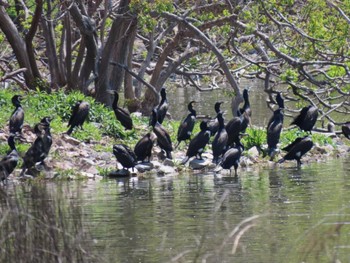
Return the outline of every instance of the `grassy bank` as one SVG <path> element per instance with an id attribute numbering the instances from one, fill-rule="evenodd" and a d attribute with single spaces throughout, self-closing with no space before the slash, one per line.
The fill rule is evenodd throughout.
<path id="1" fill-rule="evenodd" d="M 88 120 L 84 125 L 84 130 L 76 129 L 71 136 L 79 141 L 84 142 L 87 148 L 91 147 L 98 152 L 111 152 L 113 143 L 124 143 L 133 148 L 137 141 L 147 132 L 151 130 L 148 125 L 149 117 L 143 117 L 136 114 L 132 116 L 135 128 L 131 131 L 125 131 L 115 117 L 113 110 L 102 105 L 90 97 L 86 97 L 82 94 L 78 92 L 74 92 L 67 94 L 63 92 L 57 92 L 49 94 L 42 92 L 32 92 L 25 94 L 18 92 L 25 97 L 22 102 L 22 106 L 25 112 L 25 126 L 33 127 L 43 116 L 49 116 L 54 118 L 51 124 L 52 130 L 52 134 L 58 136 L 67 131 L 67 123 L 71 114 L 71 107 L 79 100 L 89 101 L 90 105 L 90 111 Z M 0 127 L 5 134 L 8 133 L 8 121 L 14 108 L 11 102 L 12 95 L 19 94 L 14 90 L 4 89 L 0 91 L 0 109 L 2 113 L 0 116 Z M 266 128 L 249 127 L 246 131 L 247 135 L 243 137 L 242 141 L 246 150 L 255 146 L 259 149 L 263 149 L 266 142 Z M 296 129 L 285 129 L 281 135 L 281 147 L 288 145 L 296 138 L 307 134 Z M 174 145 L 177 142 L 176 137 L 180 121 L 167 119 L 163 124 L 170 134 Z M 313 132 L 312 137 L 313 141 L 320 146 L 329 144 L 336 147 L 335 142 L 329 137 L 323 134 Z M 18 143 L 17 147 L 22 157 L 26 150 L 30 147 L 30 143 Z M 8 150 L 7 142 L 3 139 L 0 146 L 0 154 L 4 155 Z M 60 153 L 49 153 L 53 159 L 61 159 L 62 149 Z M 184 151 L 188 148 L 183 142 L 177 150 Z M 199 131 L 199 122 L 198 120 L 194 130 L 194 134 Z M 211 151 L 209 145 L 207 150 Z M 103 170 L 103 166 L 98 168 Z"/>

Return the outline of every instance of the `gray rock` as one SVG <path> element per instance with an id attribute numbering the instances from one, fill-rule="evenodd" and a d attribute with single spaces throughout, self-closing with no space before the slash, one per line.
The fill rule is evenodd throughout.
<path id="1" fill-rule="evenodd" d="M 189 167 L 191 167 L 193 169 L 201 169 L 205 168 L 211 164 L 211 163 L 212 162 L 207 159 L 200 160 L 195 158 L 196 159 L 192 159 L 189 163 Z"/>
<path id="2" fill-rule="evenodd" d="M 163 161 L 163 165 L 174 167 L 174 163 L 173 160 L 167 158 Z"/>
<path id="3" fill-rule="evenodd" d="M 165 166 L 163 165 L 158 168 L 158 173 L 161 174 L 171 174 L 176 172 L 175 168 L 170 166 Z"/>
<path id="4" fill-rule="evenodd" d="M 255 146 L 251 148 L 247 151 L 247 155 L 251 157 L 256 158 L 259 156 L 259 152 L 256 146 Z"/>
<path id="5" fill-rule="evenodd" d="M 151 171 L 154 167 L 155 166 L 151 163 L 139 163 L 141 164 L 137 164 L 135 167 L 138 171 L 142 173 L 146 171 Z"/>

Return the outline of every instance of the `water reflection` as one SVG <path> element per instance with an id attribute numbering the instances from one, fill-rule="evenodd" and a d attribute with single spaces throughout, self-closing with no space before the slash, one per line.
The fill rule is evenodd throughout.
<path id="1" fill-rule="evenodd" d="M 15 189 L 1 189 L 0 207 L 2 216 L 10 203 L 21 200 L 20 209 L 36 217 L 40 215 L 65 219 L 64 228 L 72 237 L 84 232 L 84 244 L 92 255 L 102 255 L 97 262 L 167 262 L 172 260 L 176 262 L 284 262 L 287 257 L 289 262 L 333 262 L 337 259 L 345 263 L 349 255 L 350 199 L 348 192 L 350 184 L 348 173 L 350 165 L 349 159 L 331 161 L 326 163 L 305 165 L 300 169 L 284 169 L 280 168 L 251 170 L 241 170 L 238 178 L 212 173 L 184 174 L 177 176 L 163 176 L 149 175 L 149 177 L 112 180 L 106 180 L 99 182 L 71 182 L 59 184 L 44 184 L 39 187 L 25 186 Z M 1 228 L 0 241 L 9 232 Z M 59 211 L 61 217 L 57 217 L 57 213 L 49 214 L 48 211 Z M 59 220 L 49 221 L 59 227 Z M 10 247 L 2 244 L 2 248 Z M 68 222 L 77 222 L 72 225 Z"/>

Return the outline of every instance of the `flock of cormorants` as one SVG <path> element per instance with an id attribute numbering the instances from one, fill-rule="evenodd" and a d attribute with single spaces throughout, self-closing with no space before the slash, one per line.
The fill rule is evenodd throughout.
<path id="1" fill-rule="evenodd" d="M 185 164 L 192 156 L 202 160 L 202 153 L 212 137 L 214 137 L 212 141 L 213 163 L 221 166 L 224 170 L 234 168 L 236 177 L 239 163 L 244 147 L 240 140 L 249 124 L 252 112 L 250 106 L 248 90 L 244 89 L 243 93 L 244 103 L 243 107 L 238 110 L 236 115 L 225 125 L 224 114 L 220 108 L 222 102 L 216 102 L 214 108 L 217 117 L 209 121 L 203 120 L 200 124 L 200 131 L 191 139 L 196 120 L 195 101 L 191 101 L 188 105 L 189 113 L 179 126 L 177 134 L 177 147 L 181 142 L 190 140 L 185 157 L 181 163 Z M 133 150 L 124 144 L 117 144 L 113 146 L 113 153 L 120 164 L 125 168 L 134 168 L 138 162 L 150 161 L 155 140 L 168 159 L 172 159 L 172 151 L 174 150 L 170 136 L 162 124 L 168 110 L 168 104 L 165 87 L 160 90 L 161 100 L 158 106 L 153 109 L 149 122 L 153 132 L 149 132 L 138 141 Z M 22 96 L 16 95 L 11 100 L 15 108 L 9 120 L 9 131 L 8 144 L 11 150 L 0 162 L 0 181 L 4 181 L 14 171 L 20 158 L 15 145 L 15 139 L 21 132 L 24 120 L 24 111 L 20 102 Z M 50 131 L 51 117 L 44 117 L 34 128 L 34 132 L 37 136 L 33 144 L 24 155 L 21 176 L 25 174 L 28 170 L 34 168 L 38 165 L 45 165 L 45 159 L 48 155 L 52 144 L 52 137 Z M 276 154 L 284 119 L 284 100 L 278 91 L 276 97 L 277 107 L 267 125 L 267 135 L 268 153 L 272 161 Z M 302 156 L 314 146 L 310 136 L 298 138 L 288 146 L 282 149 L 287 152 L 283 158 L 277 162 L 281 163 L 287 160 L 296 160 L 299 167 Z M 303 108 L 291 124 L 297 126 L 302 130 L 310 133 L 317 120 L 318 114 L 318 108 L 312 105 Z M 75 127 L 81 127 L 88 116 L 90 106 L 88 102 L 79 101 L 72 108 L 72 114 L 68 122 L 68 128 L 67 135 L 71 134 Z M 114 100 L 112 105 L 116 118 L 127 131 L 133 129 L 133 123 L 129 113 L 118 105 L 119 95 L 114 91 Z M 350 140 L 350 121 L 342 126 L 342 132 Z"/>

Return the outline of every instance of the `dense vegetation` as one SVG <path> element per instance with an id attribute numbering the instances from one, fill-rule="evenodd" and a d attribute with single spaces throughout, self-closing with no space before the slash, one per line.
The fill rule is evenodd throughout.
<path id="1" fill-rule="evenodd" d="M 101 1 L 25 1 L 10 0 L 0 2 L 0 37 L 1 49 L 0 62 L 1 82 L 15 82 L 24 90 L 79 90 L 86 95 L 91 95 L 103 104 L 110 105 L 111 97 L 106 90 L 123 90 L 129 110 L 148 114 L 157 101 L 157 93 L 169 78 L 175 79 L 180 86 L 193 85 L 200 91 L 219 88 L 228 83 L 235 94 L 233 108 L 241 101 L 240 79 L 261 79 L 264 83 L 263 88 L 269 97 L 269 104 L 274 104 L 273 95 L 283 85 L 288 88 L 286 94 L 289 100 L 295 100 L 299 106 L 311 103 L 317 106 L 321 112 L 320 119 L 340 124 L 332 114 L 347 114 L 349 110 L 349 46 L 348 42 L 349 20 L 349 6 L 347 1 L 315 0 L 305 2 L 296 0 L 274 1 L 217 0 L 213 1 L 149 1 L 129 0 Z M 133 84 L 132 76 L 123 69 L 132 70 L 139 81 Z"/>

